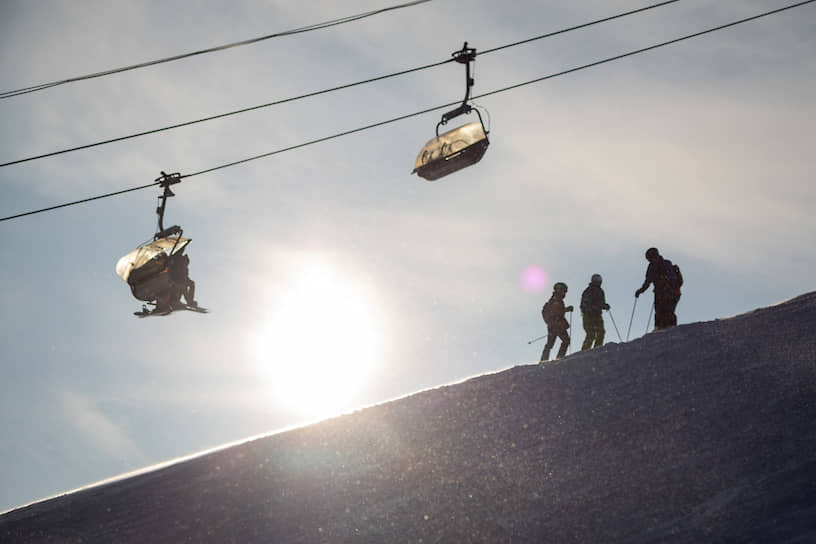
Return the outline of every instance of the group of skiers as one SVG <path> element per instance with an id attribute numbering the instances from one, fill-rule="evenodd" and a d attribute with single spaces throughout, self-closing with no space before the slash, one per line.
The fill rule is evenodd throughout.
<path id="1" fill-rule="evenodd" d="M 678 324 L 675 310 L 681 294 L 680 290 L 683 280 L 679 268 L 669 260 L 662 257 L 657 249 L 653 247 L 646 250 L 645 257 L 649 263 L 642 286 L 635 291 L 635 298 L 639 297 L 650 285 L 654 285 L 655 331 Z M 573 306 L 565 306 L 564 301 L 568 288 L 564 282 L 556 282 L 553 287 L 553 293 L 542 309 L 542 316 L 547 326 L 547 341 L 540 359 L 542 363 L 549 360 L 551 351 L 557 338 L 562 341 L 556 358 L 562 358 L 566 353 L 571 340 L 567 331 L 569 324 L 565 316 L 566 312 L 573 312 Z M 603 345 L 605 331 L 602 311 L 610 309 L 601 286 L 602 278 L 600 274 L 593 274 L 588 286 L 582 293 L 580 307 L 586 336 L 581 349 L 586 350 Z"/>

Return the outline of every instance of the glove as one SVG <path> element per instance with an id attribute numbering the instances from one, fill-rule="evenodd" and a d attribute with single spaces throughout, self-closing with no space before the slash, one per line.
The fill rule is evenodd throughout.
<path id="1" fill-rule="evenodd" d="M 573 307 L 572 305 L 565 307 L 565 312 L 573 312 Z"/>
<path id="2" fill-rule="evenodd" d="M 635 298 L 638 298 L 642 292 L 639 288 L 635 293 Z"/>
<path id="3" fill-rule="evenodd" d="M 608 304 L 604 304 L 603 307 L 604 310 L 610 310 L 610 305 Z"/>

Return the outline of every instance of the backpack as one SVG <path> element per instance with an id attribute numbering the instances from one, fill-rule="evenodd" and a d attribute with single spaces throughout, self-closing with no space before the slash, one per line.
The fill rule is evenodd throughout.
<path id="1" fill-rule="evenodd" d="M 551 313 L 551 300 L 548 300 L 543 306 L 541 311 L 542 317 L 545 322 L 550 322 L 548 321 L 552 318 Z"/>
<path id="2" fill-rule="evenodd" d="M 563 316 L 558 307 L 559 303 L 551 299 L 546 302 L 542 308 L 542 317 L 549 328 L 552 327 L 567 329 L 569 325 L 567 321 Z"/>
<path id="3" fill-rule="evenodd" d="M 545 322 L 548 326 L 551 326 L 558 321 L 559 316 L 559 312 L 556 304 L 551 299 L 546 302 L 542 308 L 542 317 Z"/>
<path id="4" fill-rule="evenodd" d="M 683 277 L 678 265 L 674 264 L 669 259 L 663 259 L 664 263 L 664 269 L 662 275 L 665 279 L 668 285 L 673 289 L 679 292 L 680 288 L 683 284 Z"/>

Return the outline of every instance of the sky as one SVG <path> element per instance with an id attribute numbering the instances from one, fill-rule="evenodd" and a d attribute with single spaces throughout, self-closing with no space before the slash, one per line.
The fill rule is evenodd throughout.
<path id="1" fill-rule="evenodd" d="M 183 226 L 197 300 L 211 312 L 140 319 L 132 314 L 142 306 L 114 271 L 116 261 L 156 232 L 156 187 L 0 223 L 0 362 L 3 374 L 0 402 L 0 511 L 161 462 L 538 359 L 546 331 L 539 312 L 557 280 L 569 284 L 566 302 L 577 306 L 592 273 L 600 273 L 611 310 L 606 316 L 607 342 L 638 338 L 647 332 L 651 294 L 633 298 L 646 270 L 644 251 L 654 245 L 684 271 L 685 287 L 677 312 L 680 324 L 728 317 L 814 290 L 812 128 L 816 119 L 813 89 L 816 82 L 816 6 L 810 5 L 606 64 L 481 98 L 491 144 L 480 163 L 431 183 L 410 174 L 418 152 L 433 135 L 442 110 L 182 180 L 168 202 L 164 225 Z M 478 52 L 649 5 L 632 1 L 433 1 L 349 23 L 0 100 L 0 163 L 207 117 L 446 60 L 466 42 Z M 151 183 L 162 171 L 189 174 L 463 99 L 464 67 L 451 63 L 403 76 L 179 129 L 0 168 L 0 218 Z M 380 1 L 172 1 L 131 3 L 6 0 L 0 6 L 0 92 L 230 43 L 395 5 Z M 476 57 L 474 97 L 790 4 L 761 0 L 732 2 L 683 0 L 647 12 Z M 578 314 L 572 319 L 573 352 L 584 339 Z"/>

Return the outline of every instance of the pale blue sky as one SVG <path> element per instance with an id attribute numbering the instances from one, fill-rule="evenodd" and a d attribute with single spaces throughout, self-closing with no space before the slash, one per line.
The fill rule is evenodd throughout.
<path id="1" fill-rule="evenodd" d="M 416 154 L 434 132 L 438 112 L 182 181 L 168 205 L 165 225 L 180 224 L 193 241 L 188 249 L 199 302 L 213 312 L 139 320 L 131 314 L 140 306 L 113 270 L 117 259 L 154 234 L 157 188 L 0 223 L 0 354 L 3 376 L 0 398 L 0 511 L 102 479 L 223 444 L 537 359 L 543 346 L 526 342 L 546 332 L 538 313 L 555 280 L 570 284 L 567 302 L 575 305 L 591 274 L 600 272 L 617 326 L 624 336 L 646 265 L 642 252 L 653 244 L 682 267 L 687 284 L 677 312 L 681 323 L 722 318 L 813 290 L 814 253 L 812 132 L 816 115 L 816 6 L 808 5 L 731 29 L 476 101 L 491 112 L 491 145 L 481 163 L 432 184 L 410 175 Z M 635 1 L 508 2 L 435 0 L 430 3 L 335 27 L 0 101 L 0 163 L 358 81 L 446 59 L 465 42 L 480 51 L 647 5 Z M 411 75 L 217 121 L 0 169 L 0 217 L 149 183 L 163 170 L 186 174 L 457 100 L 464 94 L 462 66 L 450 64 Z M 396 4 L 371 0 L 271 2 L 3 2 L 0 6 L 0 71 L 3 91 L 255 37 Z M 649 12 L 481 57 L 476 60 L 476 95 L 787 5 L 777 1 L 681 1 Z M 551 282 L 540 292 L 524 291 L 519 277 L 528 265 L 547 270 Z M 635 307 L 632 338 L 645 332 L 650 295 Z M 573 322 L 573 350 L 584 339 L 577 315 Z M 607 341 L 619 340 L 607 317 Z"/>

